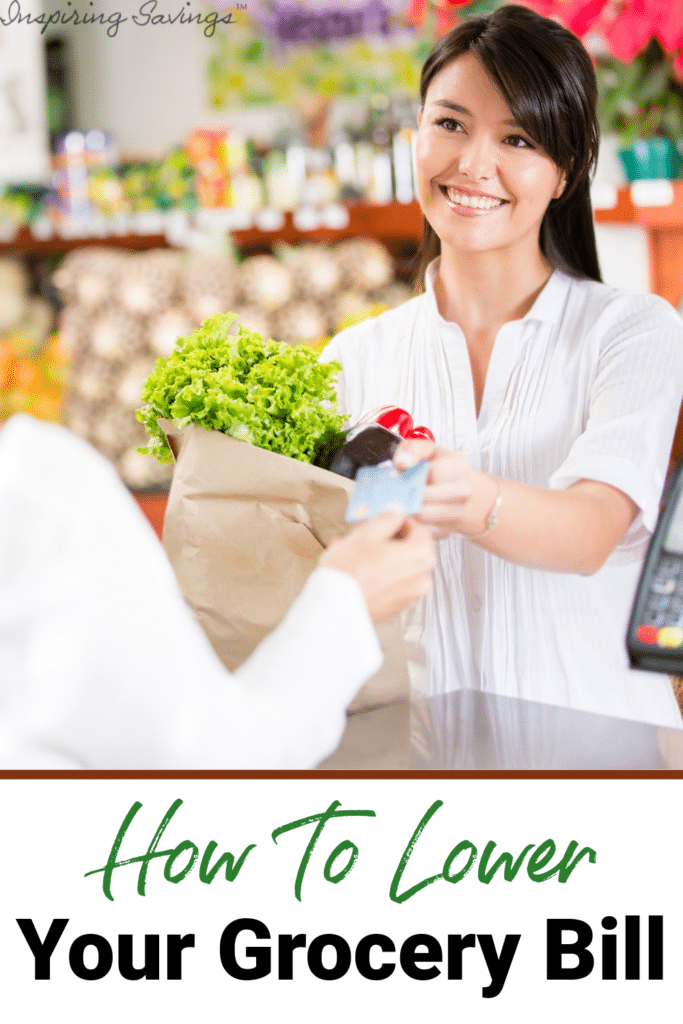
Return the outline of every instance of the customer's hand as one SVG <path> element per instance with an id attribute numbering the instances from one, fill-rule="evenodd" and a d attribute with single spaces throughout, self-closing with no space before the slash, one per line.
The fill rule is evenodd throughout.
<path id="1" fill-rule="evenodd" d="M 408 607 L 429 591 L 434 560 L 434 552 L 428 529 L 400 514 L 387 512 L 355 528 L 345 537 L 333 542 L 320 559 L 319 565 L 335 568 L 348 573 L 356 579 L 364 596 L 370 615 L 374 622 L 382 622 Z"/>
<path id="2" fill-rule="evenodd" d="M 406 440 L 399 445 L 394 454 L 393 460 L 396 467 L 402 471 L 424 460 L 430 460 L 430 470 L 422 508 L 416 517 L 418 521 L 430 527 L 432 539 L 441 539 L 455 532 L 465 535 L 474 535 L 484 531 L 487 518 L 495 502 L 498 491 L 497 484 L 493 478 L 473 468 L 465 456 L 460 453 L 440 447 L 430 440 Z"/>

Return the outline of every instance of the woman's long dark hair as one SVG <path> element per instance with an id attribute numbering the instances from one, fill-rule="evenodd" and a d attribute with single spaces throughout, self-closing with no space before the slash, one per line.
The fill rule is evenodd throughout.
<path id="1" fill-rule="evenodd" d="M 437 43 L 422 68 L 420 92 L 423 107 L 431 80 L 456 58 L 472 52 L 498 87 L 515 119 L 566 175 L 566 186 L 561 196 L 551 201 L 541 226 L 540 243 L 542 251 L 552 265 L 578 277 L 601 281 L 590 197 L 590 185 L 599 147 L 599 132 L 596 114 L 597 86 L 592 61 L 578 37 L 557 23 L 519 5 L 505 5 L 489 15 L 466 19 Z M 428 263 L 442 251 L 439 238 L 425 218 L 415 283 L 421 286 Z"/>

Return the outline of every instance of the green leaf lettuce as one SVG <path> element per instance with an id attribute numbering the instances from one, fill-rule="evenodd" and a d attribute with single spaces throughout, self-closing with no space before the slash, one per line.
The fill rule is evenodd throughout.
<path id="1" fill-rule="evenodd" d="M 136 415 L 151 437 L 148 445 L 138 451 L 156 456 L 160 462 L 171 462 L 172 455 L 158 419 L 170 419 L 178 429 L 193 423 L 283 455 L 312 463 L 319 445 L 333 433 L 342 429 L 344 418 L 336 406 L 335 379 L 341 368 L 339 363 L 320 363 L 316 354 L 306 347 L 293 347 L 261 336 L 239 324 L 237 334 L 228 334 L 230 327 L 239 318 L 233 312 L 210 317 L 191 335 L 179 338 L 171 355 L 160 359 L 146 381 L 142 392 L 143 406 Z"/>

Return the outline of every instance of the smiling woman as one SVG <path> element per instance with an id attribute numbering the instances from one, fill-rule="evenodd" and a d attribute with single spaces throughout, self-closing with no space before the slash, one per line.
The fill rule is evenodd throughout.
<path id="1" fill-rule="evenodd" d="M 553 21 L 542 19 L 527 9 L 510 5 L 489 19 L 471 19 L 443 38 L 430 55 L 422 69 L 418 143 L 419 195 L 425 218 L 420 281 L 429 262 L 441 251 L 439 231 L 432 225 L 424 191 L 423 175 L 431 165 L 430 156 L 451 161 L 437 173 L 454 173 L 462 192 L 478 193 L 476 175 L 490 185 L 491 174 L 510 178 L 509 188 L 522 188 L 521 202 L 540 184 L 541 192 L 535 195 L 539 222 L 533 241 L 553 265 L 600 281 L 590 201 L 590 178 L 597 159 L 599 136 L 596 115 L 597 87 L 591 59 L 578 39 Z M 448 153 L 446 143 L 440 144 L 443 134 L 461 134 Z M 518 197 L 505 195 L 504 179 L 494 197 L 515 202 Z"/>
<path id="2" fill-rule="evenodd" d="M 424 216 L 440 240 L 444 259 L 471 258 L 472 254 L 497 250 L 510 257 L 539 261 L 542 274 L 546 265 L 538 244 L 540 228 L 550 202 L 561 196 L 566 184 L 566 174 L 512 117 L 501 93 L 477 59 L 470 53 L 443 68 L 433 79 L 418 118 L 417 157 L 417 189 Z"/>
<path id="3" fill-rule="evenodd" d="M 438 442 L 404 441 L 393 458 L 400 467 L 426 457 L 432 463 L 420 518 L 439 540 L 434 590 L 406 625 L 415 687 L 434 695 L 465 687 L 679 728 L 682 720 L 667 678 L 629 671 L 624 637 L 642 559 L 655 523 L 683 390 L 683 325 L 671 306 L 658 297 L 619 290 L 601 284 L 590 201 L 590 181 L 598 150 L 595 72 L 590 58 L 576 35 L 524 7 L 505 4 L 489 16 L 467 19 L 438 43 L 423 67 L 415 163 L 424 234 L 420 279 L 426 290 L 399 308 L 344 331 L 332 340 L 323 357 L 342 363 L 338 400 L 353 422 L 382 405 L 398 405 L 431 428 Z"/>

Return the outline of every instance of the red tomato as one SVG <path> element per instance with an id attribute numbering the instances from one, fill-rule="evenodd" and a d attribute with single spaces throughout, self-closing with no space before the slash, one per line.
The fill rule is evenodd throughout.
<path id="1" fill-rule="evenodd" d="M 424 426 L 417 426 L 410 430 L 407 434 L 403 435 L 406 439 L 426 439 L 434 442 L 435 438 L 430 429 Z"/>
<path id="2" fill-rule="evenodd" d="M 413 428 L 413 421 L 412 417 L 406 410 L 393 406 L 384 406 L 373 410 L 361 418 L 360 423 L 364 423 L 373 422 L 395 433 L 404 438 L 407 436 L 407 432 Z"/>

